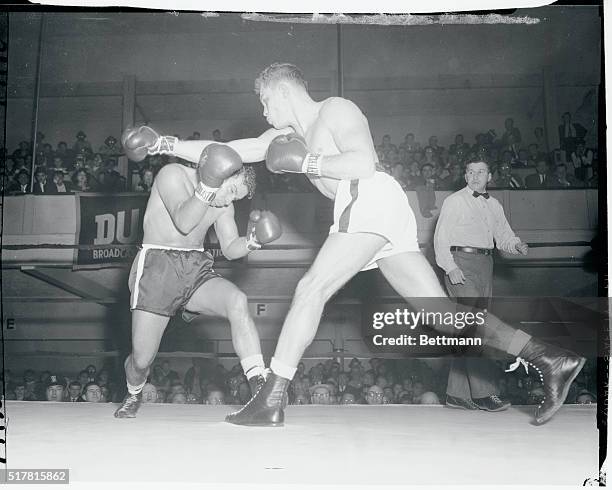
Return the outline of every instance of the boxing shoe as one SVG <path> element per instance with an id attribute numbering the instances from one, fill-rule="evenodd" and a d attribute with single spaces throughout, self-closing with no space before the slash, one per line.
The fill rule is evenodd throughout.
<path id="1" fill-rule="evenodd" d="M 290 381 L 289 379 L 283 378 L 271 372 L 268 376 L 265 382 L 247 404 L 239 410 L 226 416 L 225 421 L 236 425 L 253 426 L 265 426 L 272 427 L 283 426 L 284 422 L 284 417 L 283 402 L 285 398 Z"/>
<path id="2" fill-rule="evenodd" d="M 568 350 L 548 344 L 532 338 L 521 351 L 516 361 L 509 370 L 515 370 L 521 363 L 528 373 L 528 365 L 532 366 L 537 370 L 544 389 L 545 397 L 535 411 L 535 423 L 540 426 L 551 419 L 564 402 L 572 383 L 583 367 L 586 359 Z"/>
<path id="3" fill-rule="evenodd" d="M 477 410 L 480 408 L 470 399 L 461 398 L 452 396 L 447 394 L 446 401 L 446 406 L 452 408 L 456 408 L 468 410 Z"/>
<path id="4" fill-rule="evenodd" d="M 135 395 L 128 393 L 125 398 L 121 405 L 113 415 L 117 418 L 135 418 L 142 401 L 142 392 Z"/>
<path id="5" fill-rule="evenodd" d="M 257 393 L 265 383 L 266 379 L 263 375 L 256 375 L 247 380 L 251 391 L 251 397 L 255 396 Z"/>
<path id="6" fill-rule="evenodd" d="M 497 395 L 493 394 L 486 397 L 473 399 L 473 401 L 479 409 L 492 412 L 497 412 L 507 410 L 511 405 L 510 401 L 500 399 Z"/>

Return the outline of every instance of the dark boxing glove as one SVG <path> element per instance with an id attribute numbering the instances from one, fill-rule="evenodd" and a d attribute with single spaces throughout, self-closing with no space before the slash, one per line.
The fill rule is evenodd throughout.
<path id="1" fill-rule="evenodd" d="M 241 157 L 237 152 L 227 145 L 212 143 L 203 150 L 197 167 L 198 183 L 195 192 L 195 196 L 205 203 L 209 203 L 214 199 L 216 191 L 220 188 L 224 181 L 242 168 L 243 164 Z"/>
<path id="2" fill-rule="evenodd" d="M 250 214 L 247 229 L 247 248 L 252 251 L 260 249 L 264 244 L 269 243 L 279 238 L 282 233 L 282 229 L 279 219 L 270 211 L 253 210 Z"/>
<path id="3" fill-rule="evenodd" d="M 161 136 L 154 130 L 147 126 L 134 127 L 127 127 L 122 134 L 121 138 L 121 142 L 127 157 L 134 162 L 142 161 L 147 155 L 162 154 L 173 154 L 174 146 L 178 140 L 175 136 Z"/>
<path id="4" fill-rule="evenodd" d="M 280 135 L 273 139 L 268 148 L 266 156 L 266 165 L 269 170 L 274 173 L 305 173 L 317 176 L 321 176 L 321 165 L 322 155 L 308 153 L 307 147 L 304 138 L 295 133 L 291 133 L 287 135 Z"/>

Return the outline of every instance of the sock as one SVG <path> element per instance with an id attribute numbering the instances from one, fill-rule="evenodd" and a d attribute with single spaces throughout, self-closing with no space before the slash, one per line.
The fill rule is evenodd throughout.
<path id="1" fill-rule="evenodd" d="M 521 330 L 516 330 L 506 351 L 509 355 L 518 356 L 523 349 L 532 338 L 532 336 Z"/>
<path id="2" fill-rule="evenodd" d="M 245 358 L 240 361 L 240 363 L 247 378 L 250 379 L 255 376 L 264 374 L 265 366 L 262 354 L 256 354 Z"/>
<path id="3" fill-rule="evenodd" d="M 146 383 L 146 378 L 145 381 L 141 384 L 137 386 L 132 385 L 128 382 L 126 382 L 128 390 L 128 392 L 132 395 L 136 395 L 140 393 Z"/>
<path id="4" fill-rule="evenodd" d="M 279 376 L 290 380 L 294 377 L 296 370 L 297 372 L 297 367 L 289 366 L 278 360 L 273 357 L 271 361 L 270 367 L 272 371 Z"/>

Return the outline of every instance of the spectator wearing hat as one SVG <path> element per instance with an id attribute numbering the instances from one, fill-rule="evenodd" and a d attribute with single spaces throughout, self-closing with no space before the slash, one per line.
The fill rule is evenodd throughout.
<path id="1" fill-rule="evenodd" d="M 64 398 L 64 392 L 65 386 L 62 378 L 56 375 L 50 375 L 46 383 L 46 400 L 49 401 L 62 402 Z"/>
<path id="2" fill-rule="evenodd" d="M 104 169 L 97 174 L 97 179 L 99 183 L 98 191 L 103 192 L 115 193 L 116 192 L 121 192 L 125 190 L 126 180 L 117 170 L 117 161 L 111 158 L 106 160 L 104 164 Z"/>
<path id="3" fill-rule="evenodd" d="M 119 143 L 115 137 L 111 135 L 104 140 L 104 144 L 100 146 L 98 152 L 105 157 L 115 157 L 122 154 L 122 149 Z"/>
<path id="4" fill-rule="evenodd" d="M 87 136 L 83 131 L 79 131 L 76 135 L 76 140 L 73 146 L 73 150 L 75 154 L 88 154 L 92 153 L 92 148 L 91 143 L 87 140 Z"/>
<path id="5" fill-rule="evenodd" d="M 83 397 L 86 402 L 94 403 L 98 403 L 102 402 L 102 391 L 99 385 L 95 382 L 89 382 L 85 385 L 84 390 Z"/>

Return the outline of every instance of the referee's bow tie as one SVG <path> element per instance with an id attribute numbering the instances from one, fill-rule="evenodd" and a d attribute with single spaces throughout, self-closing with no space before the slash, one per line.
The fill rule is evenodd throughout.
<path id="1" fill-rule="evenodd" d="M 472 194 L 474 198 L 477 198 L 481 196 L 485 198 L 485 199 L 489 199 L 489 194 L 486 192 L 482 193 L 476 192 L 478 191 L 473 191 L 473 194 Z"/>

